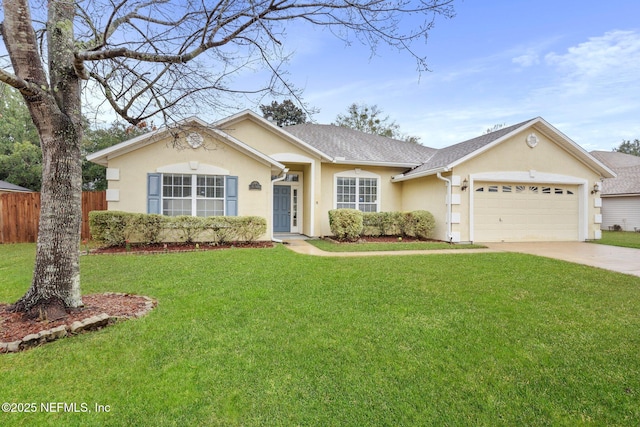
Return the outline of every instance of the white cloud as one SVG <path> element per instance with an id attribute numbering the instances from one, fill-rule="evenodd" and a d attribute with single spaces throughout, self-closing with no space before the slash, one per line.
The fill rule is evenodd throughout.
<path id="1" fill-rule="evenodd" d="M 545 56 L 545 60 L 548 65 L 555 67 L 564 76 L 566 88 L 573 92 L 579 92 L 588 90 L 594 87 L 606 87 L 626 85 L 632 82 L 636 84 L 640 81 L 640 34 L 633 31 L 611 31 L 600 37 L 592 37 L 588 41 L 569 48 L 565 54 L 550 53 Z"/>
<path id="2" fill-rule="evenodd" d="M 513 57 L 512 62 L 526 68 L 526 67 L 530 67 L 534 65 L 538 65 L 540 62 L 539 55 L 534 52 L 529 52 L 525 54 L 514 58 Z"/>

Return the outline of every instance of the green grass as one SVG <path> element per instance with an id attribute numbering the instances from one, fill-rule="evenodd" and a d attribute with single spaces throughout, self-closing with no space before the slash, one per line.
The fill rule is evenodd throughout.
<path id="1" fill-rule="evenodd" d="M 636 232 L 612 231 L 602 231 L 602 239 L 593 241 L 595 243 L 607 245 L 626 247 L 633 248 L 640 248 L 640 233 Z"/>
<path id="2" fill-rule="evenodd" d="M 367 243 L 356 242 L 352 243 L 342 243 L 324 239 L 311 239 L 306 241 L 322 251 L 333 252 L 359 252 L 382 251 L 429 250 L 454 249 L 470 249 L 485 248 L 486 246 L 471 244 L 451 244 L 444 242 L 401 242 L 403 241 L 384 243 L 385 242 Z"/>
<path id="3" fill-rule="evenodd" d="M 524 254 L 500 253 L 361 258 L 304 257 L 280 246 L 273 249 L 251 249 L 154 255 L 82 256 L 83 292 L 117 291 L 143 294 L 159 299 L 158 307 L 146 317 L 117 324 L 101 331 L 65 339 L 23 353 L 0 355 L 0 394 L 3 402 L 60 402 L 110 405 L 110 413 L 0 413 L 0 425 L 130 426 L 233 425 L 257 426 L 488 425 L 638 425 L 640 421 L 640 278 Z M 26 290 L 31 274 L 34 245 L 0 245 L 0 301 L 13 302 Z"/>

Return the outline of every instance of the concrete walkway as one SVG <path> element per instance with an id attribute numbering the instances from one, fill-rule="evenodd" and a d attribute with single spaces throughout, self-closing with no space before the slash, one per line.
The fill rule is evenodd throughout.
<path id="1" fill-rule="evenodd" d="M 545 242 L 523 243 L 486 243 L 487 249 L 419 250 L 397 251 L 359 252 L 329 252 L 323 251 L 303 240 L 286 240 L 287 247 L 297 253 L 308 255 L 334 257 L 392 256 L 409 255 L 452 254 L 486 253 L 497 252 L 516 252 L 548 257 L 562 260 L 601 268 L 617 272 L 629 274 L 640 277 L 640 249 L 625 248 L 582 242 Z"/>
<path id="2" fill-rule="evenodd" d="M 323 251 L 303 240 L 285 240 L 287 247 L 295 252 L 308 255 L 331 257 L 352 257 L 375 256 L 390 256 L 409 255 L 432 254 L 452 254 L 477 253 L 498 252 L 498 250 L 486 249 L 455 249 L 433 250 L 412 250 L 396 251 L 352 252 L 331 252 Z"/>

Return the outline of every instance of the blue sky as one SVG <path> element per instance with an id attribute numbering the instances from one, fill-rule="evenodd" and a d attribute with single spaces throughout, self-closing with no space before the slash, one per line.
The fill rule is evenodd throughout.
<path id="1" fill-rule="evenodd" d="M 640 0 L 583 1 L 575 0 L 490 0 L 465 0 L 456 2 L 456 18 L 438 20 L 423 51 L 427 56 L 430 72 L 419 74 L 411 56 L 382 48 L 374 58 L 367 47 L 354 44 L 348 46 L 325 31 L 309 30 L 288 48 L 296 50 L 289 65 L 290 79 L 304 90 L 304 101 L 321 111 L 312 118 L 319 123 L 331 123 L 354 102 L 378 106 L 397 123 L 405 134 L 419 136 L 424 145 L 439 148 L 477 136 L 497 124 L 514 124 L 540 115 L 586 150 L 611 150 L 625 140 L 640 138 Z"/>

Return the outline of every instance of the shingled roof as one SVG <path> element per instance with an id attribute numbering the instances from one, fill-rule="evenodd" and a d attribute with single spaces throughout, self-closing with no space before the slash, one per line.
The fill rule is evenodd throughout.
<path id="1" fill-rule="evenodd" d="M 23 187 L 4 181 L 0 181 L 0 192 L 33 192 L 30 189 Z"/>
<path id="2" fill-rule="evenodd" d="M 415 167 L 427 161 L 436 154 L 438 150 L 414 143 L 366 133 L 342 126 L 306 123 L 297 125 L 285 127 L 284 130 L 289 133 L 338 161 L 388 164 L 392 164 L 409 167 Z"/>
<path id="3" fill-rule="evenodd" d="M 409 168 L 403 173 L 396 175 L 393 180 L 398 181 L 417 178 L 448 170 L 477 155 L 526 128 L 531 127 L 553 139 L 586 164 L 606 177 L 615 175 L 610 169 L 541 118 L 538 117 L 510 126 L 440 149 L 436 149 L 409 142 L 366 133 L 349 128 L 332 125 L 324 125 L 308 123 L 282 128 L 286 132 L 319 151 L 337 163 L 342 163 L 397 166 Z"/>
<path id="4" fill-rule="evenodd" d="M 623 195 L 640 194 L 640 157 L 618 152 L 594 151 L 589 153 L 616 172 L 617 176 L 613 178 L 604 179 L 601 193 L 603 196 L 612 195 Z"/>

